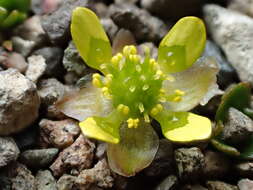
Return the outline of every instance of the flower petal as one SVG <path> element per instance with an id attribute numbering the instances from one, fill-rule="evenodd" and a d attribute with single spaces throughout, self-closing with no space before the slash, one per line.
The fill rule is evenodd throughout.
<path id="1" fill-rule="evenodd" d="M 202 20 L 196 17 L 185 17 L 180 19 L 163 39 L 159 46 L 158 55 L 158 62 L 164 72 L 171 73 L 179 72 L 184 70 L 192 66 L 195 62 L 201 55 L 205 47 L 206 37 L 206 31 L 205 26 Z"/>
<path id="2" fill-rule="evenodd" d="M 108 38 L 100 22 L 95 13 L 88 9 L 83 7 L 79 7 L 74 10 L 72 15 L 71 30 L 72 37 L 75 44 L 81 56 L 89 66 L 96 69 L 101 70 L 100 65 L 104 63 L 109 62 L 112 56 L 112 52 L 110 43 Z"/>
<path id="3" fill-rule="evenodd" d="M 113 171 L 121 175 L 129 177 L 129 176 L 133 176 L 139 171 L 147 167 L 153 160 L 158 149 L 159 144 L 159 140 L 157 135 L 150 124 L 141 121 L 137 129 L 131 127 L 131 129 L 127 127 L 126 123 L 123 124 L 120 129 L 120 137 L 121 139 L 119 144 L 108 144 L 107 154 L 110 167 Z"/>
<path id="4" fill-rule="evenodd" d="M 208 91 L 213 90 L 213 85 L 216 84 L 216 75 L 218 71 L 217 65 L 214 59 L 209 57 L 205 58 L 200 58 L 192 67 L 185 71 L 171 75 L 176 79 L 173 81 L 166 80 L 163 85 L 163 87 L 165 90 L 166 94 L 171 95 L 175 93 L 175 90 L 180 90 L 185 93 L 180 102 L 168 102 L 164 104 L 169 110 L 176 111 L 187 111 L 195 107 L 204 98 Z"/>
<path id="5" fill-rule="evenodd" d="M 91 138 L 93 138 L 110 143 L 116 144 L 120 142 L 119 129 L 120 125 L 124 119 L 124 116 L 120 115 L 117 110 L 115 110 L 106 117 L 90 117 L 85 120 L 84 121 L 79 123 L 79 125 L 83 134 Z"/>
<path id="6" fill-rule="evenodd" d="M 211 122 L 208 118 L 197 115 L 192 113 L 186 112 L 173 112 L 165 110 L 156 116 L 154 118 L 160 123 L 164 136 L 171 141 L 178 143 L 189 143 L 193 142 L 206 140 L 210 138 L 212 133 L 212 129 Z"/>
<path id="7" fill-rule="evenodd" d="M 94 116 L 105 116 L 109 114 L 112 110 L 112 104 L 110 100 L 104 98 L 102 94 L 101 89 L 94 87 L 90 82 L 85 86 L 87 87 L 83 88 L 76 92 L 74 92 L 64 97 L 58 102 L 56 104 L 57 109 L 58 109 L 66 115 L 75 119 L 82 121 L 89 117 Z"/>

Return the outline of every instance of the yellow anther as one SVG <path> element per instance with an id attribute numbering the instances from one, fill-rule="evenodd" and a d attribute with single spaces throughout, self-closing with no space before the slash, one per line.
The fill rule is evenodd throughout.
<path id="1" fill-rule="evenodd" d="M 107 65 L 105 64 L 101 64 L 100 67 L 101 71 L 102 70 L 106 69 Z"/>
<path id="2" fill-rule="evenodd" d="M 111 62 L 113 65 L 117 65 L 119 61 L 119 60 L 118 56 L 114 56 L 111 58 Z"/>
<path id="3" fill-rule="evenodd" d="M 111 99 L 111 95 L 109 91 L 108 87 L 104 87 L 103 86 L 102 91 L 103 94 L 106 98 Z"/>
<path id="4" fill-rule="evenodd" d="M 145 109 L 143 104 L 141 102 L 140 104 L 139 102 L 138 107 L 141 113 L 143 113 Z"/>
<path id="5" fill-rule="evenodd" d="M 130 47 L 129 45 L 129 53 L 132 54 L 136 54 L 137 52 L 137 50 L 135 46 L 131 45 Z"/>
<path id="6" fill-rule="evenodd" d="M 165 94 L 166 90 L 165 92 L 165 89 L 161 88 L 160 91 L 161 94 Z"/>
<path id="7" fill-rule="evenodd" d="M 128 106 L 124 106 L 122 110 L 122 112 L 124 115 L 128 115 L 128 114 L 130 110 Z"/>
<path id="8" fill-rule="evenodd" d="M 111 84 L 113 76 L 112 74 L 107 74 L 105 78 L 105 84 L 107 87 Z"/>
<path id="9" fill-rule="evenodd" d="M 124 46 L 123 50 L 123 54 L 124 56 L 128 56 L 129 54 L 129 46 Z"/>
<path id="10" fill-rule="evenodd" d="M 117 56 L 120 61 L 123 57 L 122 53 L 117 53 L 117 55 L 115 56 Z"/>
<path id="11" fill-rule="evenodd" d="M 133 120 L 134 126 L 134 128 L 137 128 L 139 123 L 139 119 L 138 118 Z"/>
<path id="12" fill-rule="evenodd" d="M 181 96 L 177 96 L 173 98 L 173 102 L 179 102 L 183 99 L 182 98 Z"/>
<path id="13" fill-rule="evenodd" d="M 156 107 L 159 111 L 159 112 L 163 110 L 163 106 L 161 104 L 157 104 Z"/>
<path id="14" fill-rule="evenodd" d="M 101 80 L 100 80 L 97 78 L 93 78 L 92 83 L 94 87 L 101 88 L 102 86 Z"/>
<path id="15" fill-rule="evenodd" d="M 120 112 L 122 112 L 124 105 L 123 104 L 119 104 L 117 107 L 117 110 Z"/>
<path id="16" fill-rule="evenodd" d="M 128 125 L 128 128 L 130 128 L 134 127 L 134 120 L 131 118 L 130 117 L 127 121 Z"/>
<path id="17" fill-rule="evenodd" d="M 158 65 L 159 64 L 155 61 L 156 60 L 152 58 L 151 60 L 150 58 L 149 64 L 151 65 L 152 69 L 156 69 Z"/>
<path id="18" fill-rule="evenodd" d="M 175 78 L 173 76 L 169 75 L 167 75 L 166 80 L 168 80 L 170 82 L 174 82 L 175 80 Z"/>
<path id="19" fill-rule="evenodd" d="M 161 78 L 163 76 L 164 76 L 163 72 L 161 70 L 157 70 L 156 74 L 155 75 L 155 80 L 157 80 Z"/>
<path id="20" fill-rule="evenodd" d="M 151 110 L 151 115 L 154 116 L 158 114 L 159 112 L 159 110 L 155 107 L 154 106 Z"/>
<path id="21" fill-rule="evenodd" d="M 184 96 L 185 94 L 185 92 L 181 90 L 177 89 L 173 92 L 177 93 L 175 94 L 179 96 Z"/>
<path id="22" fill-rule="evenodd" d="M 101 75 L 97 73 L 94 73 L 92 76 L 93 80 L 95 78 L 100 79 L 101 77 Z"/>

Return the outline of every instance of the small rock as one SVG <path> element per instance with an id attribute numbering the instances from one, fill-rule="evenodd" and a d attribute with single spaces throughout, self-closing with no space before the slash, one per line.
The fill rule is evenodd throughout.
<path id="1" fill-rule="evenodd" d="M 36 146 L 37 145 L 38 137 L 38 125 L 29 127 L 23 131 L 13 136 L 14 139 L 17 145 L 21 151 L 28 149 L 30 149 Z"/>
<path id="2" fill-rule="evenodd" d="M 113 40 L 118 30 L 118 28 L 112 20 L 113 19 L 107 18 L 102 18 L 100 21 L 104 29 L 111 40 Z"/>
<path id="3" fill-rule="evenodd" d="M 60 121 L 53 121 L 45 119 L 42 119 L 39 124 L 40 128 L 40 143 L 41 147 L 48 147 L 51 145 L 60 149 L 61 149 L 65 148 L 69 146 L 73 143 L 76 136 L 80 133 L 80 129 L 77 122 L 71 119 L 68 119 Z"/>
<path id="4" fill-rule="evenodd" d="M 208 190 L 238 190 L 237 186 L 231 185 L 224 182 L 218 181 L 208 181 L 207 184 Z"/>
<path id="5" fill-rule="evenodd" d="M 198 184 L 193 185 L 187 184 L 188 185 L 184 185 L 180 190 L 208 190 L 208 189 Z"/>
<path id="6" fill-rule="evenodd" d="M 31 3 L 31 10 L 37 15 L 46 14 L 50 13 L 54 11 L 61 5 L 62 1 L 63 0 L 32 0 Z"/>
<path id="7" fill-rule="evenodd" d="M 178 180 L 176 176 L 172 175 L 171 175 L 167 177 L 154 189 L 157 190 L 171 190 L 176 189 L 176 188 L 178 184 Z"/>
<path id="8" fill-rule="evenodd" d="M 63 96 L 65 92 L 65 86 L 57 80 L 54 78 L 49 78 L 51 79 L 46 79 L 39 81 L 38 86 L 38 93 L 41 99 L 41 101 L 42 105 L 46 107 L 53 104 L 54 103 L 62 97 L 64 97 Z"/>
<path id="9" fill-rule="evenodd" d="M 253 83 L 253 56 L 252 58 L 253 52 L 253 44 L 251 41 L 253 34 L 253 19 L 244 15 L 242 15 L 234 11 L 228 10 L 217 5 L 211 5 L 204 5 L 204 17 L 208 28 L 214 40 L 223 50 L 228 60 L 236 70 L 239 76 L 240 80 Z"/>
<path id="10" fill-rule="evenodd" d="M 228 121 L 225 123 L 224 128 L 222 133 L 222 137 L 225 141 L 229 143 L 236 144 L 241 143 L 249 138 L 250 138 L 253 133 L 253 122 L 250 118 L 234 108 L 229 108 L 228 115 Z"/>
<path id="11" fill-rule="evenodd" d="M 206 46 L 204 51 L 203 56 L 210 56 L 215 58 L 220 68 L 219 72 L 217 76 L 217 82 L 221 88 L 222 87 L 224 89 L 229 85 L 237 81 L 237 74 L 235 70 L 231 65 L 224 57 L 221 52 L 219 48 L 214 42 L 207 40 Z"/>
<path id="12" fill-rule="evenodd" d="M 66 170 L 71 169 L 75 169 L 80 172 L 84 169 L 89 168 L 90 168 L 93 161 L 94 154 L 95 144 L 82 135 L 80 135 L 72 145 L 65 149 L 60 153 L 58 157 L 55 161 L 50 167 L 52 171 L 54 176 L 58 177 L 62 175 Z"/>
<path id="13" fill-rule="evenodd" d="M 189 180 L 193 179 L 200 178 L 203 172 L 203 168 L 205 167 L 205 163 L 204 156 L 199 148 L 194 147 L 192 148 L 180 148 L 176 150 L 175 151 L 175 158 L 179 174 L 180 178 Z"/>
<path id="14" fill-rule="evenodd" d="M 8 137 L 0 137 L 0 168 L 7 165 L 8 164 L 13 161 L 14 161 L 18 158 L 19 154 L 20 153 L 18 148 L 15 142 L 12 138 Z"/>
<path id="15" fill-rule="evenodd" d="M 36 184 L 35 179 L 30 170 L 27 169 L 24 165 L 17 163 L 13 163 L 7 168 L 8 174 L 7 174 L 8 176 L 11 180 L 11 190 L 36 190 Z"/>
<path id="16" fill-rule="evenodd" d="M 17 27 L 14 31 L 14 35 L 18 36 L 24 39 L 25 40 L 34 41 L 36 45 L 36 47 L 39 45 L 41 45 L 46 42 L 48 41 L 46 34 L 41 25 L 41 18 L 38 16 L 36 15 L 29 18 L 22 24 Z"/>
<path id="17" fill-rule="evenodd" d="M 61 120 L 68 119 L 68 117 L 64 114 L 53 104 L 54 105 L 50 105 L 47 109 L 46 117 L 50 119 L 57 120 Z"/>
<path id="18" fill-rule="evenodd" d="M 100 161 L 91 169 L 87 169 L 82 171 L 77 178 L 76 181 L 77 186 L 81 189 L 89 189 L 89 188 L 92 184 L 96 184 L 98 187 L 105 188 L 111 188 L 113 185 L 113 177 L 111 176 L 111 172 L 109 167 L 105 159 L 104 159 Z"/>
<path id="19" fill-rule="evenodd" d="M 144 173 L 148 176 L 157 176 L 155 177 L 161 176 L 165 176 L 173 172 L 175 169 L 174 165 L 175 165 L 174 157 L 174 153 L 172 144 L 166 139 L 163 139 L 159 141 L 159 148 L 156 154 L 154 159 L 150 165 L 146 168 L 144 169 Z"/>
<path id="20" fill-rule="evenodd" d="M 87 6 L 89 2 L 89 0 L 65 0 L 63 4 L 55 11 L 49 15 L 45 15 L 42 20 L 42 26 L 52 43 L 62 45 L 60 44 L 64 44 L 69 41 L 70 37 L 69 24 L 70 26 L 71 16 L 72 12 L 75 8 L 80 6 L 83 7 Z"/>
<path id="21" fill-rule="evenodd" d="M 30 168 L 37 169 L 46 167 L 50 165 L 58 153 L 58 149 L 56 148 L 50 148 L 48 149 L 43 149 L 27 150 L 20 155 L 19 161 L 24 164 Z"/>
<path id="22" fill-rule="evenodd" d="M 73 188 L 77 177 L 65 174 L 62 177 L 61 176 L 57 182 L 57 190 L 71 190 Z"/>
<path id="23" fill-rule="evenodd" d="M 201 8 L 201 4 L 202 5 L 204 1 L 200 0 L 176 0 L 178 1 L 170 0 L 141 0 L 141 6 L 145 8 L 152 13 L 159 16 L 160 17 L 164 18 L 173 19 L 175 20 L 179 18 L 184 16 L 195 15 L 200 12 Z"/>
<path id="24" fill-rule="evenodd" d="M 45 171 L 40 170 L 36 175 L 36 182 L 37 190 L 57 190 L 56 183 L 56 182 L 54 178 L 49 170 L 43 170 Z"/>
<path id="25" fill-rule="evenodd" d="M 146 10 L 138 8 L 138 7 L 132 4 L 112 4 L 109 8 L 109 12 L 111 17 L 115 24 L 117 24 L 120 28 L 124 28 L 130 30 L 135 36 L 137 40 L 144 41 L 152 41 L 159 42 L 166 34 L 168 30 L 167 26 L 163 23 L 163 21 L 157 18 L 150 15 Z"/>
<path id="26" fill-rule="evenodd" d="M 29 57 L 28 58 L 28 67 L 26 73 L 25 72 L 26 77 L 35 83 L 37 82 L 39 78 L 43 75 L 46 69 L 46 63 L 44 57 L 40 55 L 36 56 L 34 55 Z"/>
<path id="27" fill-rule="evenodd" d="M 25 57 L 26 57 L 31 53 L 34 48 L 35 48 L 36 44 L 35 42 L 30 40 L 26 40 L 20 37 L 16 36 L 12 37 L 13 49 L 14 51 L 19 53 Z"/>
<path id="28" fill-rule="evenodd" d="M 104 158 L 105 158 L 106 155 L 107 143 L 101 142 L 97 142 L 100 144 L 97 145 L 95 155 L 98 160 L 100 160 Z"/>
<path id="29" fill-rule="evenodd" d="M 44 57 L 46 61 L 46 69 L 44 74 L 48 77 L 56 77 L 61 78 L 64 71 L 62 64 L 63 52 L 62 48 L 58 47 L 44 47 L 42 48 L 37 50 L 33 52 L 33 55 L 40 55 Z"/>
<path id="30" fill-rule="evenodd" d="M 248 179 L 241 179 L 238 183 L 239 190 L 252 190 L 253 188 L 253 181 Z"/>
<path id="31" fill-rule="evenodd" d="M 215 152 L 208 150 L 205 154 L 205 164 L 204 173 L 207 178 L 217 178 L 225 176 L 228 172 L 230 167 L 230 164 L 229 159 L 222 154 L 217 152 Z"/>
<path id="32" fill-rule="evenodd" d="M 24 58 L 21 54 L 13 52 L 14 53 L 9 54 L 5 61 L 2 62 L 1 65 L 6 68 L 14 68 L 18 70 L 19 72 L 24 73 L 26 70 L 28 66 L 28 65 Z"/>
<path id="33" fill-rule="evenodd" d="M 87 72 L 87 68 L 83 60 L 79 54 L 79 53 L 75 46 L 73 42 L 70 42 L 68 47 L 66 48 L 64 52 L 63 63 L 65 69 L 69 72 L 74 72 L 77 76 L 81 77 L 82 76 Z"/>
<path id="34" fill-rule="evenodd" d="M 236 163 L 235 168 L 237 172 L 238 172 L 240 176 L 245 177 L 249 177 L 250 179 L 253 175 L 253 162 L 247 161 L 241 161 L 243 162 Z"/>
<path id="35" fill-rule="evenodd" d="M 253 17 L 253 0 L 243 0 L 245 1 L 237 0 L 230 0 L 229 3 L 228 8 L 232 10 L 235 10 L 242 13 L 247 15 Z"/>
<path id="36" fill-rule="evenodd" d="M 14 69 L 8 69 L 8 70 L 0 72 L 0 131 L 0 135 L 7 135 L 11 134 L 16 133 L 27 127 L 35 121 L 37 117 L 40 104 L 38 93 L 37 93 L 35 84 L 28 79 L 16 70 Z"/>
<path id="37" fill-rule="evenodd" d="M 130 3 L 134 4 L 138 2 L 140 0 L 115 0 L 114 2 L 118 4 L 126 3 Z"/>

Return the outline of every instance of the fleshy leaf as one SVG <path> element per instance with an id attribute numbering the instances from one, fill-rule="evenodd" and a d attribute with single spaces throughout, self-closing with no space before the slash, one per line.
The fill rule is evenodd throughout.
<path id="1" fill-rule="evenodd" d="M 72 37 L 75 44 L 81 56 L 89 66 L 98 70 L 101 70 L 100 65 L 104 63 L 109 62 L 112 56 L 112 52 L 110 43 L 108 38 L 100 22 L 95 13 L 88 9 L 83 7 L 79 7 L 74 10 L 72 14 L 71 31 Z"/>
<path id="2" fill-rule="evenodd" d="M 222 140 L 216 139 L 212 139 L 211 142 L 214 147 L 218 150 L 225 153 L 226 154 L 232 156 L 239 156 L 240 154 L 240 153 L 236 148 L 226 144 L 221 141 Z"/>
<path id="3" fill-rule="evenodd" d="M 123 124 L 120 129 L 120 139 L 121 139 L 119 144 L 108 144 L 107 154 L 108 156 L 108 161 L 111 169 L 115 172 L 121 175 L 129 177 L 130 176 L 134 176 L 136 173 L 145 168 L 152 162 L 158 149 L 159 144 L 159 140 L 157 135 L 150 124 L 141 121 L 137 129 L 133 128 L 129 129 L 126 123 Z"/>
<path id="4" fill-rule="evenodd" d="M 164 37 L 159 46 L 158 55 L 158 62 L 164 72 L 171 73 L 179 72 L 184 70 L 192 66 L 195 62 L 201 55 L 205 47 L 206 37 L 206 31 L 205 26 L 202 20 L 196 17 L 184 17 L 177 22 L 165 37 Z"/>
<path id="5" fill-rule="evenodd" d="M 90 83 L 88 83 L 85 87 L 80 90 L 77 91 L 72 93 L 65 96 L 58 102 L 56 104 L 57 109 L 58 109 L 66 115 L 75 119 L 82 121 L 89 117 L 94 116 L 105 116 L 109 114 L 112 110 L 112 105 L 110 100 L 104 98 L 102 94 L 101 89 L 95 87 Z"/>
<path id="6" fill-rule="evenodd" d="M 226 91 L 222 98 L 222 100 L 220 104 L 216 113 L 215 120 L 218 121 L 222 120 L 221 121 L 225 122 L 227 118 L 229 108 L 232 107 L 233 107 L 240 111 L 244 112 L 244 109 L 250 106 L 251 93 L 250 84 L 248 83 L 240 83 L 238 84 L 233 86 L 227 90 Z"/>
<path id="7" fill-rule="evenodd" d="M 27 17 L 26 14 L 27 13 L 23 13 L 16 10 L 13 10 L 5 19 L 0 25 L 2 26 L 0 27 L 7 28 L 13 26 L 23 21 Z"/>
<path id="8" fill-rule="evenodd" d="M 213 86 L 216 85 L 216 75 L 218 71 L 218 67 L 216 61 L 210 57 L 202 58 L 197 61 L 193 66 L 185 71 L 177 73 L 171 75 L 176 79 L 173 81 L 166 80 L 163 85 L 167 95 L 171 96 L 176 90 L 180 90 L 186 93 L 182 96 L 182 100 L 179 102 L 169 102 L 165 103 L 166 108 L 173 111 L 187 111 L 193 108 L 198 105 L 208 92 L 213 90 Z"/>
<path id="9" fill-rule="evenodd" d="M 160 124 L 164 135 L 168 140 L 178 143 L 190 143 L 198 141 L 202 141 L 206 140 L 210 138 L 212 133 L 212 129 L 211 122 L 208 118 L 191 113 L 187 112 L 173 112 L 165 110 L 154 117 Z"/>
<path id="10" fill-rule="evenodd" d="M 110 143 L 115 143 L 115 144 L 119 143 L 120 138 L 119 133 L 119 128 L 121 123 L 124 119 L 124 116 L 120 115 L 118 111 L 116 110 L 115 110 L 106 117 L 90 117 L 85 120 L 84 121 L 79 123 L 79 125 L 83 134 L 91 138 L 93 138 Z"/>

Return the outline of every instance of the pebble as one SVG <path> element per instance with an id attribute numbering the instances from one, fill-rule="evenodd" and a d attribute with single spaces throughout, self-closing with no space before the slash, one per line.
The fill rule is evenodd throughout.
<path id="1" fill-rule="evenodd" d="M 24 164 L 30 168 L 34 169 L 38 169 L 46 167 L 50 165 L 58 153 L 58 149 L 56 148 L 51 148 L 47 149 L 39 149 L 27 150 L 21 153 L 20 158 L 19 156 L 19 161 Z"/>
<path id="2" fill-rule="evenodd" d="M 0 168 L 7 165 L 11 162 L 16 160 L 18 157 L 20 152 L 19 149 L 16 144 L 12 137 L 0 137 Z"/>
<path id="3" fill-rule="evenodd" d="M 61 176 L 57 182 L 57 190 L 69 190 L 73 188 L 77 177 L 75 176 L 64 174 L 65 175 Z"/>
<path id="4" fill-rule="evenodd" d="M 209 30 L 213 39 L 222 49 L 226 55 L 229 62 L 230 62 L 237 72 L 241 81 L 249 82 L 253 85 L 253 44 L 251 41 L 253 34 L 253 19 L 247 16 L 238 13 L 213 4 L 209 4 L 204 6 L 203 13 L 204 11 L 204 16 L 207 27 Z"/>
<path id="5" fill-rule="evenodd" d="M 252 178 L 253 174 L 253 162 L 251 161 L 242 161 L 240 162 L 239 162 L 235 164 L 235 168 L 239 175 L 243 177 L 247 177 Z"/>
<path id="6" fill-rule="evenodd" d="M 180 178 L 186 180 L 193 180 L 197 178 L 200 178 L 203 172 L 203 168 L 205 167 L 205 161 L 204 156 L 199 148 L 193 147 L 191 148 L 180 148 L 176 150 L 175 151 L 175 158 L 178 171 L 179 175 Z"/>
<path id="7" fill-rule="evenodd" d="M 23 56 L 26 57 L 31 53 L 34 48 L 35 48 L 36 44 L 35 42 L 30 40 L 26 40 L 18 36 L 15 36 L 11 38 L 13 46 L 13 50 L 18 53 L 19 53 Z"/>
<path id="8" fill-rule="evenodd" d="M 42 21 L 42 26 L 44 30 L 47 34 L 50 40 L 53 44 L 59 44 L 57 45 L 65 44 L 69 41 L 70 37 L 69 25 L 70 25 L 72 11 L 77 7 L 84 7 L 88 5 L 89 1 L 90 0 L 65 0 L 64 2 L 57 10 L 50 14 L 46 15 L 43 16 Z"/>
<path id="9" fill-rule="evenodd" d="M 56 181 L 49 170 L 39 170 L 36 175 L 36 186 L 37 190 L 57 190 L 56 183 Z"/>
<path id="10" fill-rule="evenodd" d="M 162 180 L 162 182 L 154 189 L 157 190 L 172 190 L 177 188 L 178 182 L 178 178 L 174 175 L 169 175 L 169 176 Z"/>
<path id="11" fill-rule="evenodd" d="M 83 169 L 90 168 L 93 162 L 94 152 L 95 148 L 95 144 L 82 135 L 80 135 L 72 145 L 65 149 L 60 153 L 58 157 L 55 161 L 50 167 L 52 171 L 54 176 L 57 177 L 61 176 L 65 172 L 68 170 L 76 170 L 80 173 Z"/>
<path id="12" fill-rule="evenodd" d="M 208 181 L 207 184 L 208 190 L 239 190 L 238 187 L 224 182 L 218 181 Z"/>
<path id="13" fill-rule="evenodd" d="M 53 77 L 62 78 L 62 74 L 65 72 L 64 69 L 62 65 L 63 53 L 63 49 L 59 47 L 44 47 L 39 49 L 33 52 L 33 55 L 39 55 L 43 56 L 46 62 L 46 69 L 44 73 L 45 76 L 49 77 Z"/>
<path id="14" fill-rule="evenodd" d="M 46 119 L 42 119 L 39 124 L 40 128 L 40 146 L 46 148 L 46 147 L 50 147 L 51 145 L 57 148 L 61 149 L 65 148 L 69 146 L 74 142 L 75 138 L 80 133 L 80 129 L 77 122 L 71 119 L 68 119 L 60 121 L 54 121 Z"/>
<path id="15" fill-rule="evenodd" d="M 77 186 L 81 189 L 89 189 L 92 184 L 96 184 L 98 187 L 105 188 L 111 188 L 113 185 L 113 178 L 109 167 L 106 161 L 106 159 L 102 159 L 104 160 L 100 160 L 94 167 L 95 168 L 87 169 L 83 170 L 79 175 L 76 180 L 76 182 Z"/>
<path id="16" fill-rule="evenodd" d="M 132 4 L 112 4 L 109 8 L 109 13 L 111 17 L 114 22 L 118 27 L 130 30 L 134 35 L 137 40 L 142 41 L 153 41 L 158 42 L 165 36 L 168 31 L 168 29 L 164 22 L 156 17 L 152 16 L 150 13 L 143 9 L 141 9 L 136 6 Z"/>
<path id="17" fill-rule="evenodd" d="M 103 18 L 100 20 L 102 25 L 108 36 L 111 40 L 113 40 L 115 36 L 118 31 L 118 27 L 113 21 L 111 18 Z"/>
<path id="18" fill-rule="evenodd" d="M 213 178 L 213 179 L 222 177 L 226 175 L 230 170 L 230 160 L 221 153 L 212 151 L 211 150 L 207 150 L 205 153 L 205 161 L 204 174 L 206 177 L 207 178 Z"/>
<path id="19" fill-rule="evenodd" d="M 228 6 L 229 9 L 237 11 L 247 15 L 253 17 L 253 0 L 230 0 Z"/>
<path id="20" fill-rule="evenodd" d="M 234 108 L 229 108 L 228 113 L 228 121 L 225 123 L 221 138 L 228 143 L 236 144 L 241 143 L 250 138 L 253 133 L 253 121 L 247 116 L 241 112 Z"/>
<path id="21" fill-rule="evenodd" d="M 184 16 L 195 15 L 201 11 L 201 5 L 202 5 L 204 1 L 200 0 L 186 0 L 188 1 L 182 0 L 176 0 L 178 1 L 170 0 L 141 0 L 141 6 L 143 7 L 152 13 L 159 16 L 159 17 L 169 19 L 173 19 L 175 20 L 179 18 Z"/>
<path id="22" fill-rule="evenodd" d="M 38 83 L 37 82 L 41 76 L 45 73 L 47 65 L 46 64 L 44 57 L 40 55 L 37 56 L 35 55 L 28 57 L 28 67 L 25 74 L 27 78 L 34 82 L 34 83 Z"/>
<path id="23" fill-rule="evenodd" d="M 238 182 L 238 186 L 239 190 L 252 190 L 253 188 L 253 181 L 248 179 L 242 179 Z"/>
<path id="24" fill-rule="evenodd" d="M 8 54 L 7 58 L 1 63 L 2 66 L 8 69 L 9 68 L 14 68 L 18 70 L 19 72 L 24 73 L 26 70 L 28 66 L 28 65 L 25 59 L 21 54 L 14 52 L 9 54 Z"/>
<path id="25" fill-rule="evenodd" d="M 227 87 L 231 84 L 237 81 L 238 76 L 235 70 L 232 66 L 225 58 L 222 54 L 222 53 L 219 47 L 213 42 L 209 40 L 207 40 L 205 49 L 203 55 L 204 56 L 209 56 L 214 57 L 218 64 L 220 69 L 217 76 L 217 82 L 220 88 L 224 89 Z"/>
<path id="26" fill-rule="evenodd" d="M 16 133 L 27 127 L 33 123 L 37 118 L 40 104 L 40 100 L 37 92 L 35 84 L 20 73 L 14 69 L 8 69 L 0 72 L 0 119 L 1 117 L 0 124 L 0 135 L 7 135 L 11 134 Z M 25 114 L 25 119 L 23 118 Z"/>

